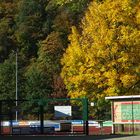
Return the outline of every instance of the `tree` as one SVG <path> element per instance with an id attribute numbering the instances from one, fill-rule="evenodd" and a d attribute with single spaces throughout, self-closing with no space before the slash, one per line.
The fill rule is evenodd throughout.
<path id="1" fill-rule="evenodd" d="M 0 63 L 0 100 L 9 99 L 11 99 L 15 100 L 16 98 L 16 81 L 17 83 L 17 89 L 18 99 L 24 99 L 25 97 L 25 83 L 24 79 L 25 80 L 23 75 L 24 71 L 24 69 L 22 67 L 24 62 L 23 62 L 22 58 L 19 53 L 18 56 L 18 67 L 17 72 L 16 69 L 16 54 L 13 50 L 9 55 L 7 59 L 5 59 L 3 63 Z M 16 80 L 16 71 L 17 73 L 18 77 L 17 78 L 17 82 Z"/>
<path id="2" fill-rule="evenodd" d="M 7 57 L 8 59 L 8 55 L 9 55 L 11 50 L 14 49 L 14 40 L 13 36 L 14 32 L 13 28 L 14 24 L 14 19 L 16 8 L 15 9 L 16 5 L 16 2 L 15 4 L 13 0 L 8 1 L 2 0 L 1 0 L 0 5 L 0 62 L 3 62 Z"/>
<path id="3" fill-rule="evenodd" d="M 9 33 L 10 35 L 9 21 L 6 19 L 2 19 L 0 22 L 0 62 L 3 62 L 6 57 L 7 59 L 7 55 L 8 55 L 10 50 L 14 48 L 12 46 L 13 44 L 12 38 L 11 40 Z"/>
<path id="4" fill-rule="evenodd" d="M 60 72 L 61 68 L 60 59 L 62 55 L 63 51 L 63 45 L 61 37 L 61 34 L 58 32 L 53 32 L 44 40 L 39 42 L 38 47 L 39 47 L 38 54 L 38 58 L 35 58 L 31 59 L 30 64 L 26 67 L 25 74 L 26 83 L 25 84 L 25 97 L 29 99 L 43 98 L 47 98 L 64 96 L 66 92 L 65 91 L 65 87 L 62 80 L 61 81 Z"/>
<path id="5" fill-rule="evenodd" d="M 36 44 L 41 37 L 42 39 L 42 33 L 43 17 L 44 19 L 43 15 L 45 11 L 42 10 L 44 10 L 43 7 L 44 1 L 42 0 L 43 1 L 36 0 L 38 1 L 32 0 L 22 0 L 18 2 L 18 9 L 16 17 L 16 27 L 15 36 L 17 41 L 18 47 L 19 45 L 23 52 L 23 53 L 27 55 L 28 56 L 35 56 L 37 52 L 37 46 Z"/>
<path id="6" fill-rule="evenodd" d="M 73 25 L 77 25 L 79 23 L 79 19 L 82 17 L 84 12 L 91 0 L 50 0 L 47 5 L 46 7 L 46 11 L 52 14 L 53 13 L 54 18 L 56 15 L 56 17 L 53 23 L 56 21 L 61 20 L 60 22 L 61 24 L 62 22 L 61 28 L 62 26 L 63 25 L 64 25 L 64 30 L 66 26 L 70 23 L 75 24 Z M 67 20 L 62 20 L 60 19 L 63 18 Z M 63 24 L 64 22 L 66 25 Z M 59 24 L 58 22 L 57 24 Z"/>
<path id="7" fill-rule="evenodd" d="M 39 47 L 37 63 L 38 67 L 41 71 L 45 75 L 47 80 L 50 86 L 51 84 L 52 90 L 53 88 L 51 97 L 52 96 L 58 97 L 66 95 L 65 94 L 65 87 L 63 83 L 63 82 L 60 77 L 61 67 L 60 60 L 62 55 L 64 51 L 63 42 L 62 43 L 61 33 L 57 32 L 51 32 L 45 40 L 44 40 L 39 43 Z"/>
<path id="8" fill-rule="evenodd" d="M 38 99 L 43 98 L 47 97 L 45 98 L 49 97 L 49 93 L 51 93 L 51 87 L 47 86 L 49 85 L 49 79 L 47 79 L 45 75 L 41 71 L 38 67 L 37 63 L 36 62 L 32 62 L 32 65 L 28 66 L 25 75 L 26 80 L 25 87 L 25 97 L 28 99 Z"/>
<path id="9" fill-rule="evenodd" d="M 3 62 L 5 63 L 0 64 L 0 99 L 15 99 L 16 89 L 16 69 L 15 54 L 13 53 L 11 53 L 9 59 L 7 59 Z"/>
<path id="10" fill-rule="evenodd" d="M 70 41 L 70 44 L 62 60 L 63 69 L 62 70 L 62 76 L 69 92 L 69 97 L 87 97 L 91 100 L 98 102 L 106 96 L 119 95 L 138 94 L 140 90 L 139 82 L 140 80 L 140 63 L 139 65 L 140 57 L 140 2 L 137 0 L 136 1 L 130 0 L 121 1 L 122 0 L 107 0 L 103 2 L 92 2 L 89 7 L 85 14 L 85 16 L 82 20 L 81 29 L 80 34 L 74 26 L 72 29 L 72 33 L 69 37 Z"/>

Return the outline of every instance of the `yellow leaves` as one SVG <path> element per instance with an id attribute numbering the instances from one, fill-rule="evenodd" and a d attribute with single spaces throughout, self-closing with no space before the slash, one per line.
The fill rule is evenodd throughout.
<path id="1" fill-rule="evenodd" d="M 118 83 L 119 75 L 115 69 L 113 69 L 105 72 L 104 71 L 104 75 L 106 78 L 106 83 L 108 87 L 106 91 L 108 91 L 108 90 L 113 93 L 117 92 L 115 91 L 117 90 L 113 90 L 115 86 L 115 88 L 120 85 Z"/>
<path id="2" fill-rule="evenodd" d="M 76 41 L 76 43 L 79 39 L 79 37 L 80 37 L 78 32 L 75 26 L 74 26 L 70 29 L 72 29 L 72 33 L 73 34 L 69 35 L 69 40 L 72 41 Z"/>
<path id="3" fill-rule="evenodd" d="M 121 57 L 116 61 L 124 63 L 128 61 L 129 61 L 129 55 L 126 53 L 122 51 L 120 54 Z"/>
<path id="4" fill-rule="evenodd" d="M 75 84 L 76 85 L 81 81 L 84 79 L 80 76 L 78 74 L 77 76 L 73 76 L 69 78 L 69 80 L 70 82 Z"/>
<path id="5" fill-rule="evenodd" d="M 108 84 L 110 87 L 114 87 L 112 86 L 116 85 L 116 80 L 113 76 L 112 78 L 109 78 L 108 80 Z"/>
<path id="6" fill-rule="evenodd" d="M 100 70 L 101 72 L 105 72 L 106 70 L 105 66 L 102 66 Z"/>
<path id="7" fill-rule="evenodd" d="M 136 20 L 137 24 L 140 24 L 140 10 L 136 13 Z M 139 10 L 140 8 L 140 7 L 139 5 Z"/>
<path id="8" fill-rule="evenodd" d="M 81 29 L 82 29 L 81 34 L 78 33 L 76 27 L 72 27 L 72 33 L 69 38 L 70 40 L 70 44 L 63 59 L 65 64 L 62 73 L 64 78 L 70 72 L 68 71 L 73 71 L 74 74 L 70 75 L 69 81 L 67 80 L 68 85 L 74 84 L 74 89 L 69 91 L 72 96 L 81 96 L 85 95 L 92 97 L 100 98 L 101 97 L 115 95 L 120 95 L 127 91 L 139 78 L 140 66 L 140 24 L 140 1 L 133 2 L 129 0 L 106 0 L 101 3 L 92 2 L 89 7 L 82 21 Z M 135 91 L 135 88 L 132 90 Z"/>
<path id="9" fill-rule="evenodd" d="M 123 46 L 124 44 L 129 46 L 134 45 L 138 45 L 139 44 L 140 32 L 138 29 L 130 26 L 120 26 L 120 42 Z"/>
<path id="10" fill-rule="evenodd" d="M 140 75 L 140 65 L 136 68 L 136 72 Z"/>
<path id="11" fill-rule="evenodd" d="M 72 98 L 85 97 L 86 97 L 86 92 L 84 91 L 73 91 L 72 93 L 72 91 L 68 93 L 68 97 L 69 96 Z"/>
<path id="12" fill-rule="evenodd" d="M 110 88 L 106 88 L 108 89 L 104 91 L 107 97 L 108 96 L 117 96 L 118 94 L 117 95 L 117 91 L 116 87 L 108 87 Z"/>
<path id="13" fill-rule="evenodd" d="M 69 35 L 69 39 L 71 42 L 70 46 L 72 46 L 68 48 L 66 53 L 68 54 L 72 54 L 76 55 L 74 57 L 78 58 L 77 59 L 81 57 L 82 49 L 81 51 L 80 44 L 80 36 L 76 28 L 76 27 L 73 26 L 72 29 L 72 33 L 73 34 Z M 69 55 L 70 58 L 73 56 Z"/>
<path id="14" fill-rule="evenodd" d="M 114 79 L 117 75 L 117 72 L 114 68 L 113 70 L 109 69 L 111 70 L 105 72 L 104 75 L 104 76 L 108 78 L 113 77 Z"/>
<path id="15" fill-rule="evenodd" d="M 135 75 L 125 74 L 127 75 L 122 75 L 120 78 L 120 79 L 122 82 L 124 87 L 131 87 L 129 86 L 133 85 L 133 82 L 134 84 L 137 78 Z"/>

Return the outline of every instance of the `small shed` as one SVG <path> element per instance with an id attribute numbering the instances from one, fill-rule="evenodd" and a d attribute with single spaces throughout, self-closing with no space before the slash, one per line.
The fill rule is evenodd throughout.
<path id="1" fill-rule="evenodd" d="M 129 96 L 115 96 L 105 97 L 106 100 L 110 100 L 111 102 L 111 113 L 113 125 L 112 133 L 114 134 L 119 132 L 120 133 L 129 133 L 133 134 L 137 131 L 138 132 L 140 132 L 140 95 L 133 95 Z"/>

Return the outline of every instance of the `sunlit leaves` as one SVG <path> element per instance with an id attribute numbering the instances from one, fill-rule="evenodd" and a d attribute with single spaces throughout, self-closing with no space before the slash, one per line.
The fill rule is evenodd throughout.
<path id="1" fill-rule="evenodd" d="M 140 1 L 123 0 L 125 1 L 117 0 L 107 0 L 101 3 L 92 2 L 89 7 L 85 14 L 85 16 L 82 20 L 82 33 L 78 33 L 74 26 L 72 29 L 72 33 L 69 38 L 70 40 L 70 44 L 62 60 L 63 68 L 62 72 L 62 76 L 69 91 L 69 95 L 72 97 L 75 96 L 79 97 L 88 96 L 91 100 L 94 99 L 94 100 L 102 98 L 106 96 L 118 95 L 129 94 L 138 94 L 139 87 L 137 83 L 139 83 L 140 77 L 138 74 L 140 71 L 139 69 L 140 65 L 140 23 L 139 25 Z"/>

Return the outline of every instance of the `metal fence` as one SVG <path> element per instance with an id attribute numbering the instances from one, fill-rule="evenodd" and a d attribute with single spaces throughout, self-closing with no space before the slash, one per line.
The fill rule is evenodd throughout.
<path id="1" fill-rule="evenodd" d="M 85 127 L 86 123 L 82 120 L 44 120 L 43 135 L 45 134 L 46 135 L 85 135 Z M 10 122 L 6 121 L 2 122 L 2 126 L 3 126 L 1 130 L 1 134 L 6 135 L 39 135 L 43 134 L 41 132 L 40 121 L 35 120 L 29 121 L 19 121 L 17 122 L 13 121 L 11 127 Z M 89 135 L 98 135 L 111 134 L 112 130 L 112 122 L 110 121 L 108 121 L 100 123 L 100 119 L 99 121 L 88 120 Z"/>
<path id="2" fill-rule="evenodd" d="M 87 105 L 87 100 L 85 99 L 54 99 L 49 99 L 45 100 L 1 100 L 0 103 L 0 134 L 3 135 L 40 135 L 44 134 L 49 135 L 55 135 L 59 134 L 59 135 L 63 134 L 67 135 L 74 134 L 88 134 L 88 125 L 87 120 L 88 116 Z M 65 110 L 64 108 L 67 107 L 71 108 L 70 112 L 66 111 L 66 113 L 58 110 L 55 110 L 55 107 L 60 108 L 62 108 L 62 110 Z M 81 120 L 82 122 L 81 126 L 74 126 L 74 121 L 71 120 Z M 75 100 L 77 105 L 74 104 Z"/>

